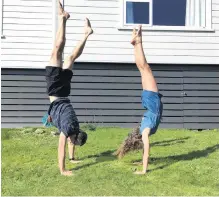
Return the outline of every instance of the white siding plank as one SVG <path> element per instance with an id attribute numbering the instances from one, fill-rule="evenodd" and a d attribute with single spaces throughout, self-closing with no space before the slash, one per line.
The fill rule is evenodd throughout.
<path id="1" fill-rule="evenodd" d="M 219 44 L 219 37 L 182 37 L 175 35 L 177 36 L 144 36 L 143 38 L 144 42 L 149 43 L 206 43 Z M 131 39 L 131 35 L 125 35 L 121 36 L 113 35 L 109 36 L 103 35 L 97 35 L 93 34 L 89 39 L 89 40 L 96 41 L 116 42 L 127 42 L 129 43 Z M 72 40 L 80 40 L 82 36 L 83 35 L 77 34 L 72 34 L 67 36 L 67 41 L 69 42 Z"/>
<path id="2" fill-rule="evenodd" d="M 5 49 L 1 51 L 3 52 L 6 49 L 21 49 L 32 50 L 36 49 L 36 50 L 38 49 L 43 50 L 47 50 L 52 49 L 52 46 L 44 43 L 31 43 L 33 44 L 26 43 L 21 43 L 17 44 L 12 42 L 5 42 L 1 43 L 2 50 L 3 49 Z"/>
<path id="3" fill-rule="evenodd" d="M 1 55 L 1 59 L 3 63 L 5 61 L 12 62 L 18 63 L 15 61 L 24 61 L 28 63 L 29 62 L 44 62 L 49 60 L 49 56 L 35 55 L 20 55 L 13 54 L 7 55 L 3 54 L 5 55 Z"/>
<path id="4" fill-rule="evenodd" d="M 169 49 L 171 50 L 165 49 L 167 50 L 155 49 L 147 49 L 149 50 L 145 50 L 146 57 L 147 56 L 155 56 L 159 55 L 166 56 L 193 56 L 212 57 L 217 57 L 219 56 L 219 52 L 215 50 L 211 50 L 211 52 L 209 56 L 208 53 L 210 51 L 204 50 L 177 50 Z M 51 50 L 47 49 L 43 50 L 39 49 L 32 50 L 22 49 L 5 49 L 2 51 L 2 55 L 12 55 L 10 54 L 17 55 L 29 55 L 40 56 L 38 55 L 49 57 L 51 54 Z M 100 49 L 94 48 L 85 48 L 84 53 L 85 54 L 97 54 L 97 55 L 101 53 L 103 55 L 112 55 L 115 53 L 115 49 L 111 48 L 98 48 Z M 133 55 L 133 49 L 124 49 L 119 51 L 118 51 L 117 55 L 126 55 L 128 56 Z M 71 53 L 72 49 L 68 51 L 66 51 L 66 54 Z"/>
<path id="5" fill-rule="evenodd" d="M 171 36 L 190 37 L 219 37 L 219 32 L 184 32 L 182 31 L 176 32 L 162 31 L 164 32 L 156 31 L 149 31 L 143 30 L 143 36 Z M 120 36 L 127 35 L 131 35 L 132 30 L 122 31 L 124 30 L 119 30 L 116 28 L 97 27 L 94 27 L 92 18 L 90 18 L 90 20 L 92 24 L 94 30 L 94 34 L 97 35 L 108 35 L 106 36 L 115 35 Z M 84 20 L 79 20 L 81 21 L 79 26 L 76 26 L 76 24 L 74 24 L 74 27 L 69 26 L 67 22 L 67 36 L 73 34 L 82 34 L 84 30 L 83 26 L 84 24 Z"/>
<path id="6" fill-rule="evenodd" d="M 174 50 L 183 50 L 181 49 L 188 50 L 219 50 L 219 45 L 217 44 L 196 43 L 148 43 L 144 42 L 143 45 L 144 45 L 144 49 L 162 49 L 167 50 L 165 49 Z M 97 48 L 95 49 L 100 50 L 103 48 L 111 48 L 115 50 L 132 49 L 133 49 L 133 46 L 127 42 L 128 43 L 120 42 L 116 42 L 116 44 L 113 42 L 92 41 L 91 41 L 88 41 L 86 44 L 86 48 Z M 77 41 L 71 41 L 66 44 L 65 50 L 68 51 L 75 47 L 77 43 Z"/>
<path id="7" fill-rule="evenodd" d="M 171 57 L 165 56 L 154 56 L 152 57 L 148 57 L 147 60 L 149 63 L 170 64 L 179 64 L 179 59 L 181 59 L 180 62 L 182 64 L 193 64 L 214 64 L 219 62 L 219 58 L 217 57 L 211 57 L 213 58 L 205 57 L 198 57 L 186 56 L 188 57 L 176 56 Z M 101 56 L 100 54 L 96 55 L 90 55 L 84 54 L 76 61 L 81 62 L 94 62 L 119 63 L 134 63 L 134 56 L 126 56 L 128 55 L 123 56 L 113 55 Z M 15 61 L 1 61 L 2 67 L 1 65 L 2 68 L 6 67 L 15 68 L 45 68 L 46 65 L 48 65 L 48 61 L 39 61 L 38 59 L 38 62 L 34 61 L 26 62 L 28 61 L 18 61 L 18 59 L 15 63 Z"/>
<path id="8" fill-rule="evenodd" d="M 219 28 L 219 24 L 215 23 L 213 25 L 212 23 L 212 27 L 218 34 Z"/>
<path id="9" fill-rule="evenodd" d="M 32 25 L 16 24 L 4 24 L 3 27 L 4 25 L 4 29 L 11 30 L 24 30 L 31 31 L 29 30 L 34 31 L 44 30 L 47 31 L 52 31 L 52 27 L 53 26 L 44 24 L 38 25 Z M 15 34 L 14 36 L 16 36 Z"/>
<path id="10" fill-rule="evenodd" d="M 52 0 L 46 1 L 39 1 L 41 0 L 35 1 L 31 0 L 31 2 L 27 0 L 7 0 L 5 1 L 4 2 L 4 6 L 29 6 L 40 7 L 38 6 L 43 7 L 51 7 L 52 3 Z"/>
<path id="11" fill-rule="evenodd" d="M 9 36 L 13 37 L 15 35 L 18 37 L 42 37 L 51 38 L 52 31 L 43 31 L 45 30 L 32 31 L 28 30 L 30 31 L 24 30 L 10 30 L 4 29 L 4 34 L 6 37 Z"/>
<path id="12" fill-rule="evenodd" d="M 193 56 L 212 57 L 219 57 L 219 51 L 215 50 L 209 50 L 211 51 L 205 50 L 177 50 L 169 49 L 171 50 L 165 49 L 148 49 L 146 50 L 145 51 L 145 55 L 148 56 L 154 56 L 158 55 L 167 56 Z M 84 50 L 84 54 L 94 54 L 111 55 L 115 54 L 115 49 L 111 48 L 85 48 Z M 123 48 L 122 50 L 118 50 L 116 54 L 117 55 L 133 55 L 133 49 L 125 49 Z M 66 51 L 66 53 L 70 53 L 72 51 Z"/>
<path id="13" fill-rule="evenodd" d="M 1 65 L 2 63 L 1 67 L 4 68 L 31 68 L 29 69 L 36 68 L 40 68 L 44 69 L 46 66 L 47 64 L 48 66 L 48 61 L 36 61 L 38 62 L 31 61 L 27 62 L 29 61 L 1 61 Z"/>
<path id="14" fill-rule="evenodd" d="M 117 28 L 117 25 L 119 21 L 118 22 L 114 21 L 92 21 L 92 26 L 93 28 L 98 27 L 103 28 L 101 27 L 112 28 Z M 80 27 L 84 27 L 84 20 L 76 20 L 72 21 L 74 20 L 70 20 L 67 22 L 67 26 L 68 30 L 70 28 Z"/>
<path id="15" fill-rule="evenodd" d="M 95 3 L 93 7 L 86 7 L 80 6 L 74 7 L 76 6 L 69 7 L 71 6 L 66 6 L 66 10 L 71 13 L 90 14 L 93 14 L 91 13 L 98 14 L 103 14 L 116 15 L 120 14 L 120 10 L 119 6 L 118 8 L 97 7 L 96 8 Z"/>
<path id="16" fill-rule="evenodd" d="M 213 4 L 212 9 L 214 11 L 219 11 L 219 4 Z"/>
<path id="17" fill-rule="evenodd" d="M 95 28 L 99 27 L 100 28 L 118 28 L 119 23 L 119 19 L 118 21 L 103 21 L 99 20 L 101 21 L 92 21 L 92 26 Z M 83 27 L 84 25 L 84 21 L 82 20 L 69 20 L 67 23 L 67 27 L 73 28 L 78 27 Z M 215 29 L 219 29 L 219 25 L 218 24 L 214 24 L 214 27 Z M 176 36 L 178 32 L 183 32 L 182 30 L 180 31 L 176 31 L 175 30 Z M 123 31 L 128 31 L 126 30 L 120 30 Z M 159 31 L 162 32 L 162 30 Z"/>
<path id="18" fill-rule="evenodd" d="M 74 7 L 89 7 L 94 8 L 92 7 L 99 8 L 118 8 L 120 6 L 120 2 L 118 1 L 111 1 L 107 0 L 103 1 L 93 1 L 87 0 L 83 1 L 82 0 L 78 1 L 67 1 L 66 0 L 65 5 L 68 9 L 69 11 L 69 8 Z"/>
<path id="19" fill-rule="evenodd" d="M 18 12 L 33 13 L 47 13 L 52 11 L 52 5 L 51 8 L 50 6 L 51 10 L 50 9 L 48 10 L 49 7 L 37 7 L 31 6 L 31 4 L 30 2 L 30 6 L 26 6 L 26 7 L 18 5 L 13 6 L 9 6 L 5 5 L 4 8 L 4 12 L 16 12 L 20 13 Z"/>
<path id="20" fill-rule="evenodd" d="M 7 18 L 18 18 L 33 19 L 50 19 L 51 21 L 51 14 L 49 13 L 30 13 L 14 12 L 6 12 L 5 10 L 4 15 L 4 21 Z"/>
<path id="21" fill-rule="evenodd" d="M 189 64 L 187 63 L 194 64 L 215 64 L 219 62 L 219 57 L 210 57 L 212 58 L 206 57 L 186 56 L 162 56 L 156 55 L 158 56 L 149 56 L 147 57 L 147 61 L 150 63 L 172 64 L 179 64 L 179 58 L 181 64 Z M 87 62 L 110 62 L 129 63 L 133 63 L 135 62 L 134 55 L 115 55 L 117 54 L 111 55 L 102 55 L 102 56 L 99 54 L 84 54 L 76 61 Z"/>
<path id="22" fill-rule="evenodd" d="M 2 40 L 3 43 L 6 42 L 22 43 L 44 43 L 51 44 L 52 42 L 52 38 L 45 38 L 41 37 L 40 39 L 37 37 L 19 37 L 19 40 L 18 37 L 13 36 L 13 38 L 11 35 L 10 37 L 6 37 L 8 38 Z"/>
<path id="23" fill-rule="evenodd" d="M 188 44 L 182 43 L 169 43 L 171 44 L 165 43 L 144 43 L 144 47 L 147 52 L 147 49 L 162 49 L 167 50 L 165 49 L 176 50 L 182 50 L 180 49 L 189 50 L 219 50 L 219 45 L 215 44 L 215 45 L 208 44 L 186 43 Z M 132 45 L 128 43 L 124 45 L 124 42 L 117 42 L 116 44 L 111 42 L 104 42 L 88 41 L 86 45 L 86 48 L 97 48 L 95 49 L 100 50 L 103 48 L 110 48 L 116 50 L 129 49 L 133 49 Z M 8 42 L 6 43 L 1 43 L 2 50 L 3 49 L 28 49 L 32 50 L 37 49 L 45 50 L 52 49 L 52 46 L 48 47 L 48 44 L 42 43 L 32 43 L 31 45 L 28 43 L 22 43 L 16 44 Z M 70 45 L 66 45 L 65 49 L 68 53 L 76 46 L 77 42 L 72 42 L 72 44 Z"/>
<path id="24" fill-rule="evenodd" d="M 51 50 L 49 49 L 41 50 L 43 49 L 33 49 L 35 50 L 31 49 L 33 50 L 26 48 L 28 49 L 6 49 L 2 50 L 2 53 L 0 54 L 5 55 L 12 55 L 10 54 L 17 55 L 35 55 L 33 56 L 37 55 L 50 57 L 49 56 L 51 55 Z"/>
<path id="25" fill-rule="evenodd" d="M 219 24 L 219 17 L 213 17 L 212 20 L 213 24 Z M 219 11 L 218 10 L 218 12 L 219 12 Z"/>
<path id="26" fill-rule="evenodd" d="M 23 18 L 25 19 L 21 18 L 4 18 L 4 24 L 15 24 L 30 25 L 40 25 L 42 24 L 51 26 L 51 19 L 37 19 Z"/>
<path id="27" fill-rule="evenodd" d="M 1 60 L 4 61 L 9 61 L 7 60 L 14 61 L 25 61 L 29 62 L 36 61 L 36 62 L 41 61 L 39 62 L 44 61 L 49 61 L 50 57 L 47 55 L 45 56 L 41 54 L 40 55 L 34 54 L 36 55 L 18 55 L 14 54 L 12 55 L 10 54 L 8 55 L 5 54 L 1 56 Z"/>
<path id="28" fill-rule="evenodd" d="M 85 14 L 81 13 L 76 13 L 72 14 L 68 21 L 72 21 L 74 23 L 76 19 L 76 21 L 80 20 L 84 20 L 86 17 L 90 19 L 92 21 L 109 21 L 118 22 L 119 15 L 118 14 L 114 15 L 102 14 L 97 14 L 95 13 L 91 14 L 83 13 Z"/>
<path id="29" fill-rule="evenodd" d="M 212 0 L 212 4 L 219 4 L 219 1 L 217 0 Z"/>
<path id="30" fill-rule="evenodd" d="M 219 13 L 218 10 L 212 10 L 212 16 L 215 17 L 219 17 Z"/>

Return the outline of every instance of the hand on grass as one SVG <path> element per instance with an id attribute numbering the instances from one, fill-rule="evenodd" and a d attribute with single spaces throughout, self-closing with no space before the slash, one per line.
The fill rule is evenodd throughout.
<path id="1" fill-rule="evenodd" d="M 144 171 L 137 171 L 135 172 L 134 173 L 134 174 L 139 175 L 145 175 L 147 173 Z"/>
<path id="2" fill-rule="evenodd" d="M 143 162 L 141 161 L 139 162 L 133 162 L 133 165 L 143 165 Z"/>
<path id="3" fill-rule="evenodd" d="M 74 164 L 81 163 L 83 161 L 81 160 L 70 160 L 70 162 Z"/>
<path id="4" fill-rule="evenodd" d="M 62 172 L 61 171 L 61 175 L 66 176 L 73 176 L 73 172 L 72 171 L 68 171 L 66 170 Z"/>

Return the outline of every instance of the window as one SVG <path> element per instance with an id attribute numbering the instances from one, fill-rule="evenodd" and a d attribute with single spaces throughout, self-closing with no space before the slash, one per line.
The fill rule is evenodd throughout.
<path id="1" fill-rule="evenodd" d="M 123 28 L 128 28 L 133 27 L 133 25 L 141 24 L 147 28 L 145 29 L 155 29 L 180 30 L 180 29 L 185 30 L 211 30 L 211 0 L 121 0 L 122 4 L 122 15 L 121 20 L 122 18 L 121 24 Z"/>
<path id="2" fill-rule="evenodd" d="M 153 1 L 153 25 L 157 25 L 174 26 L 185 26 L 186 8 L 186 0 L 157 0 Z"/>
<path id="3" fill-rule="evenodd" d="M 152 5 L 150 1 L 146 2 L 140 2 L 126 1 L 126 24 L 144 24 L 151 25 L 152 20 L 151 22 L 152 17 L 149 15 L 153 12 L 151 12 Z"/>

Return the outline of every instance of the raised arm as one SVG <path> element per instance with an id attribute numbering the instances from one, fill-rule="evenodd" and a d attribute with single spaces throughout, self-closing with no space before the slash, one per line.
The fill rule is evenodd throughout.
<path id="1" fill-rule="evenodd" d="M 149 134 L 147 132 L 143 132 L 142 138 L 144 146 L 143 161 L 143 171 L 141 171 L 145 174 L 147 171 L 148 163 L 149 159 L 150 145 L 149 138 Z"/>
<path id="2" fill-rule="evenodd" d="M 61 175 L 68 176 L 69 176 L 73 175 L 72 171 L 69 171 L 65 169 L 65 155 L 66 139 L 67 139 L 65 135 L 61 132 L 59 139 L 58 154 L 58 159 L 59 167 Z"/>
<path id="3" fill-rule="evenodd" d="M 137 171 L 133 174 L 146 174 L 148 166 L 149 156 L 150 149 L 149 136 L 150 129 L 145 129 L 145 130 L 142 135 L 143 147 L 143 160 L 142 158 L 143 163 L 143 167 L 142 171 Z"/>
<path id="4" fill-rule="evenodd" d="M 70 138 L 68 138 L 67 142 L 68 140 L 68 144 L 69 158 L 70 162 L 76 164 L 76 163 L 80 163 L 81 161 L 80 160 L 76 160 L 75 157 L 75 155 L 76 145 L 72 143 Z"/>

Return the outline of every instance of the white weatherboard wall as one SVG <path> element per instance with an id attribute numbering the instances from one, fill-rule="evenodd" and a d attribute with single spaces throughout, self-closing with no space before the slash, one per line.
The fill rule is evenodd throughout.
<path id="1" fill-rule="evenodd" d="M 5 38 L 1 40 L 1 66 L 11 68 L 43 68 L 47 65 L 51 52 L 54 35 L 54 24 L 56 23 L 54 15 L 55 10 L 54 5 L 55 0 L 3 0 L 3 34 Z M 120 18 L 120 0 L 64 0 L 66 10 L 70 12 L 71 17 L 67 24 L 67 39 L 65 52 L 65 56 L 70 53 L 76 44 L 81 38 L 83 33 L 84 17 L 90 17 L 95 33 L 89 39 L 83 54 L 78 60 L 82 62 L 108 62 L 133 63 L 134 61 L 132 46 L 128 43 L 130 42 L 131 30 L 118 30 Z M 143 37 L 145 52 L 150 63 L 154 63 L 191 64 L 219 64 L 219 0 L 212 0 L 212 27 L 216 32 L 185 32 L 181 31 L 177 32 L 159 31 L 143 31 Z"/>
<path id="2" fill-rule="evenodd" d="M 3 0 L 3 34 L 4 38 L 1 41 L 1 67 L 16 68 L 24 67 L 29 68 L 42 68 L 46 66 L 48 62 L 52 47 L 53 35 L 53 14 L 54 8 L 51 0 Z"/>
<path id="3" fill-rule="evenodd" d="M 134 63 L 133 48 L 130 44 L 131 30 L 119 30 L 118 27 L 120 19 L 120 0 L 71 0 L 64 0 L 66 10 L 71 13 L 71 17 L 67 24 L 67 39 L 65 52 L 65 56 L 69 54 L 78 41 L 82 38 L 83 32 L 84 18 L 86 17 L 90 18 L 95 33 L 90 37 L 83 54 L 78 60 L 84 62 L 121 62 Z M 219 64 L 219 0 L 212 0 L 212 29 L 216 30 L 213 32 L 205 32 L 171 31 L 144 31 L 143 34 L 144 47 L 148 62 L 153 63 L 191 64 Z"/>

